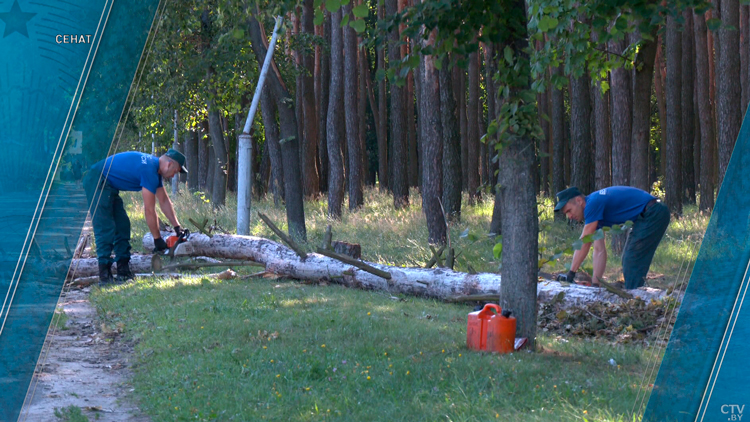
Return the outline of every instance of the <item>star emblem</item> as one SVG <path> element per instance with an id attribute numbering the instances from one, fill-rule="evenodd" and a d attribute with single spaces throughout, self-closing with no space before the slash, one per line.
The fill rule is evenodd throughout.
<path id="1" fill-rule="evenodd" d="M 28 21 L 34 17 L 37 13 L 27 13 L 22 11 L 17 0 L 15 0 L 9 12 L 0 13 L 0 19 L 5 23 L 5 27 L 3 37 L 4 38 L 10 35 L 14 32 L 17 32 L 22 35 L 28 37 L 27 25 Z"/>

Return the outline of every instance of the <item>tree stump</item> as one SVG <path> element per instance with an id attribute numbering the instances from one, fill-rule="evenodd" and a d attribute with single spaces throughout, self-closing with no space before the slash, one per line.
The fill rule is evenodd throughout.
<path id="1" fill-rule="evenodd" d="M 360 244 L 354 244 L 346 242 L 340 241 L 333 241 L 332 245 L 334 252 L 344 255 L 350 256 L 355 259 L 361 259 L 361 248 Z"/>

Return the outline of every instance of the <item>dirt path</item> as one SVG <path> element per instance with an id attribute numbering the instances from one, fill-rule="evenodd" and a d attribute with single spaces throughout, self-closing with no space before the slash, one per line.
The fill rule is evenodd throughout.
<path id="1" fill-rule="evenodd" d="M 90 420 L 105 421 L 127 421 L 146 422 L 151 420 L 142 414 L 130 397 L 134 389 L 128 384 L 132 347 L 116 333 L 103 334 L 94 308 L 89 301 L 89 288 L 82 290 L 72 289 L 61 298 L 59 305 L 67 316 L 66 329 L 58 329 L 54 335 L 50 334 L 45 345 L 46 358 L 44 353 L 37 368 L 26 404 L 18 421 L 55 421 L 54 409 L 77 405 Z"/>

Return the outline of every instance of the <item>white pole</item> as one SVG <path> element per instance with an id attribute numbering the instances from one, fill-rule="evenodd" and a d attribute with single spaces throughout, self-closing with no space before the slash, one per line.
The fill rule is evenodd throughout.
<path id="1" fill-rule="evenodd" d="M 176 108 L 174 111 L 174 132 L 173 149 L 178 150 L 178 130 L 177 126 L 178 114 Z M 172 185 L 171 192 L 172 190 L 172 195 L 176 195 L 179 190 L 179 185 L 180 173 L 177 173 L 172 179 L 171 183 Z"/>
<path id="2" fill-rule="evenodd" d="M 151 155 L 155 156 L 155 142 L 154 138 L 155 136 L 152 132 L 152 148 Z"/>
<path id="3" fill-rule="evenodd" d="M 282 17 L 277 17 L 271 40 L 263 63 L 254 95 L 245 125 L 243 131 L 238 140 L 238 196 L 237 219 L 237 234 L 242 235 L 249 235 L 249 230 L 252 190 L 252 145 L 250 133 L 250 129 L 259 103 L 260 97 L 271 62 L 278 34 L 282 21 Z"/>
<path id="4" fill-rule="evenodd" d="M 283 18 L 280 16 L 277 17 L 271 40 L 263 63 L 254 95 L 245 125 L 243 129 L 243 133 L 249 133 L 260 99 L 260 97 L 268 71 L 269 70 L 278 34 Z"/>

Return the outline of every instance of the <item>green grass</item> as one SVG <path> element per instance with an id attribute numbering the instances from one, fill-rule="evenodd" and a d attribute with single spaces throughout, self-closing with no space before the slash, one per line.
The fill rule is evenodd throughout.
<path id="1" fill-rule="evenodd" d="M 155 420 L 252 420 L 429 421 L 440 420 L 463 421 L 495 420 L 532 421 L 587 420 L 634 421 L 633 409 L 650 355 L 644 348 L 573 338 L 539 337 L 544 353 L 519 352 L 500 356 L 468 351 L 465 346 L 467 307 L 411 297 L 393 298 L 388 293 L 363 291 L 335 286 L 309 286 L 286 280 L 220 281 L 187 277 L 180 280 L 141 279 L 125 285 L 94 291 L 91 298 L 108 327 L 124 327 L 125 334 L 136 343 L 133 385 L 141 408 Z M 615 359 L 617 366 L 609 365 L 609 359 Z"/>
<path id="2" fill-rule="evenodd" d="M 416 189 L 411 192 L 411 205 L 408 209 L 394 210 L 391 197 L 374 189 L 366 189 L 364 208 L 350 213 L 345 206 L 341 221 L 330 221 L 327 216 L 327 203 L 325 198 L 305 202 L 305 211 L 308 242 L 302 246 L 311 252 L 321 243 L 327 223 L 333 226 L 334 239 L 362 244 L 363 259 L 384 264 L 412 266 L 423 265 L 430 257 L 425 218 L 421 209 L 421 199 Z M 695 206 L 686 206 L 680 219 L 673 218 L 666 235 L 657 250 L 651 269 L 652 273 L 666 276 L 648 282 L 653 286 L 664 287 L 685 276 L 685 268 L 692 265 L 708 221 L 708 216 L 700 214 Z M 465 272 L 469 264 L 478 271 L 497 272 L 500 261 L 494 258 L 492 251 L 495 240 L 487 237 L 494 198 L 485 194 L 482 202 L 472 207 L 467 205 L 468 196 L 464 198 L 461 222 L 450 225 L 450 238 L 458 254 L 456 269 Z M 208 218 L 222 228 L 236 233 L 236 197 L 231 194 L 227 196 L 227 205 L 216 211 L 202 195 L 180 194 L 173 198 L 178 217 L 185 227 L 193 229 L 187 218 L 199 221 Z M 580 236 L 582 226 L 554 220 L 552 199 L 543 197 L 539 199 L 540 229 L 540 257 L 549 258 L 556 247 L 567 247 Z M 269 194 L 265 200 L 253 200 L 253 212 L 250 224 L 252 235 L 279 240 L 256 215 L 255 211 L 265 212 L 283 231 L 287 229 L 285 209 L 275 207 Z M 133 225 L 132 234 L 136 250 L 140 250 L 140 239 L 148 230 L 142 213 L 142 200 L 140 194 L 122 193 Z M 622 279 L 620 258 L 610 250 L 606 275 L 610 280 Z M 545 265 L 545 271 L 565 271 L 564 263 L 570 263 L 570 256 L 563 261 Z M 480 240 L 474 241 L 460 235 L 467 229 Z M 583 268 L 592 267 L 590 255 Z"/>
<path id="3" fill-rule="evenodd" d="M 54 408 L 54 414 L 59 422 L 89 422 L 89 418 L 82 413 L 81 408 L 77 406 L 72 405 L 64 408 Z"/>
<path id="4" fill-rule="evenodd" d="M 53 326 L 56 331 L 67 330 L 67 322 L 69 319 L 68 315 L 64 311 L 59 305 L 55 310 L 52 322 Z"/>

